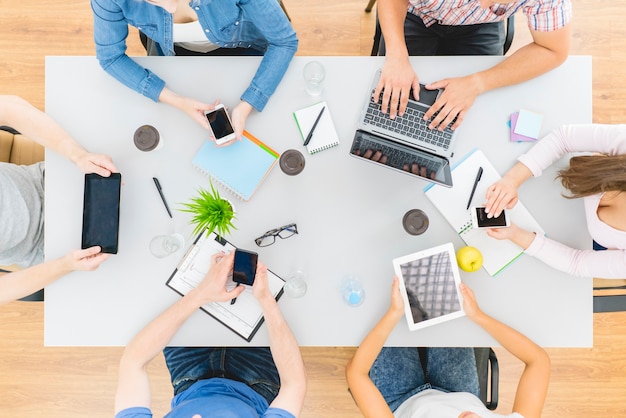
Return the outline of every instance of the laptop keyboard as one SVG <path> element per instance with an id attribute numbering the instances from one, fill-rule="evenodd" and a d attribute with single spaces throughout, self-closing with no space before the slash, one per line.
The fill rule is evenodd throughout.
<path id="1" fill-rule="evenodd" d="M 387 166 L 429 178 L 434 179 L 442 164 L 440 161 L 428 159 L 421 155 L 417 155 L 415 151 L 400 144 L 395 144 L 388 141 L 380 141 L 374 136 L 369 135 L 362 132 L 357 132 L 351 148 L 351 154 L 372 160 L 374 153 L 379 152 L 380 157 L 377 162 Z"/>
<path id="2" fill-rule="evenodd" d="M 453 131 L 447 127 L 442 131 L 428 128 L 429 122 L 423 119 L 425 112 L 416 105 L 410 102 L 403 116 L 396 116 L 395 120 L 390 119 L 388 114 L 383 114 L 381 110 L 381 103 L 375 103 L 371 100 L 367 109 L 364 122 L 390 131 L 403 134 L 412 138 L 446 150 L 449 148 L 452 137 Z"/>

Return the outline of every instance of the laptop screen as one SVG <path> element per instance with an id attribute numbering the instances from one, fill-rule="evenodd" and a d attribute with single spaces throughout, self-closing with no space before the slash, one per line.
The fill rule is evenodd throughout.
<path id="1" fill-rule="evenodd" d="M 362 130 L 356 130 L 355 137 L 350 152 L 351 155 L 375 162 L 383 166 L 401 171 L 407 174 L 417 176 L 433 182 L 447 186 L 452 186 L 451 172 L 448 159 L 441 157 L 427 152 L 412 148 L 400 143 L 378 137 L 378 136 Z"/>

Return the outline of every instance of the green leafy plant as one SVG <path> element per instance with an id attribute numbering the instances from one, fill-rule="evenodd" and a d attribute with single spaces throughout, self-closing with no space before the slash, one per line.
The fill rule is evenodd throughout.
<path id="1" fill-rule="evenodd" d="M 226 234 L 230 233 L 231 228 L 237 229 L 231 221 L 236 217 L 231 203 L 221 197 L 217 189 L 210 183 L 211 190 L 201 189 L 198 190 L 198 196 L 192 198 L 190 202 L 182 204 L 187 208 L 180 210 L 194 215 L 191 221 L 195 225 L 194 234 L 198 233 L 206 228 L 208 233 L 216 232 L 219 237 L 223 237 Z"/>

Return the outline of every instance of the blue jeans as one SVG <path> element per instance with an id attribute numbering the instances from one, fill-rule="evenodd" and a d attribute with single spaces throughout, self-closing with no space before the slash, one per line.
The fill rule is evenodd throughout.
<path id="1" fill-rule="evenodd" d="M 370 377 L 381 393 L 391 410 L 395 411 L 402 403 L 417 393 L 431 388 L 447 392 L 468 392 L 478 396 L 480 395 L 474 351 L 472 348 L 427 348 L 426 374 L 422 369 L 418 349 L 414 347 L 384 347 L 379 354 L 370 371 Z"/>
<path id="2" fill-rule="evenodd" d="M 269 405 L 274 399 L 280 388 L 280 379 L 270 351 L 268 347 L 221 347 L 217 348 L 209 347 L 166 347 L 163 351 L 170 374 L 175 396 L 188 388 L 199 380 L 219 377 L 239 381 L 246 384 L 266 399 Z"/>
<path id="3" fill-rule="evenodd" d="M 404 28 L 406 45 L 410 56 L 436 56 L 459 55 L 503 55 L 503 50 L 505 38 L 505 31 L 504 22 L 496 22 L 471 25 L 454 26 L 434 24 L 428 27 L 425 26 L 421 18 L 411 13 L 407 13 Z M 385 55 L 385 46 L 383 37 L 381 36 L 379 55 Z"/>

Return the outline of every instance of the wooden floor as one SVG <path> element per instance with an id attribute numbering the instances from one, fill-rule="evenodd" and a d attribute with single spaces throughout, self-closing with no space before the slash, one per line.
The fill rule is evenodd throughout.
<path id="1" fill-rule="evenodd" d="M 43 304 L 16 302 L 0 308 L 0 417 L 29 417 L 70 418 L 88 416 L 94 418 L 111 416 L 120 348 L 42 348 Z M 44 104 L 44 55 L 93 55 L 92 18 L 88 0 L 0 0 L 0 93 L 20 95 L 42 109 Z M 626 313 L 594 315 L 594 349 L 549 349 L 553 367 L 550 389 L 544 412 L 544 417 L 626 417 Z M 626 119 L 626 3 L 614 0 L 573 0 L 574 12 L 572 53 L 593 55 L 593 121 L 600 123 L 623 123 Z M 373 30 L 373 16 L 362 12 L 367 0 L 284 0 L 300 39 L 299 55 L 369 55 Z M 310 381 L 303 417 L 360 417 L 348 393 L 343 374 L 344 367 L 354 348 L 303 348 Z M 500 388 L 501 412 L 508 412 L 514 398 L 515 385 L 520 372 L 520 363 L 498 348 L 501 372 Z M 159 357 L 151 366 L 154 416 L 161 416 L 167 411 L 171 390 L 163 360 Z M 515 46 L 529 39 L 522 17 L 518 20 Z M 138 55 L 144 52 L 134 37 L 128 53 Z"/>

